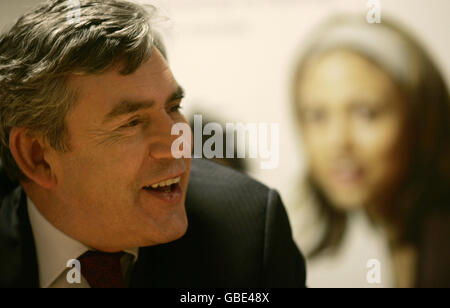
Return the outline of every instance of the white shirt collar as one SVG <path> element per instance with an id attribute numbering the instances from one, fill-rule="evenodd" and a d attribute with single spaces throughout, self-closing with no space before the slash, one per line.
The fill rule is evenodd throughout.
<path id="1" fill-rule="evenodd" d="M 67 269 L 67 262 L 71 259 L 76 259 L 91 248 L 70 237 L 55 227 L 41 214 L 32 201 L 27 196 L 27 205 L 30 222 L 32 228 L 37 254 L 39 273 L 40 284 L 41 288 L 49 288 L 55 280 Z M 138 256 L 138 247 L 124 251 L 134 256 L 134 261 L 136 261 Z"/>

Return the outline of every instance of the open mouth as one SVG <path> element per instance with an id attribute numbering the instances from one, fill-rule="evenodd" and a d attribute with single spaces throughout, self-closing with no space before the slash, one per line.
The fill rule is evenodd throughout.
<path id="1" fill-rule="evenodd" d="M 173 184 L 166 186 L 162 186 L 154 188 L 149 186 L 143 188 L 146 190 L 151 191 L 167 192 L 170 192 L 174 190 L 177 185 L 180 185 L 178 184 Z"/>
<path id="2" fill-rule="evenodd" d="M 161 191 L 165 192 L 169 192 L 173 190 L 179 183 L 181 179 L 181 177 L 175 177 L 177 178 L 170 179 L 163 181 L 147 186 L 144 187 L 144 189 L 149 190 Z"/>
<path id="3" fill-rule="evenodd" d="M 143 187 L 144 190 L 149 193 L 154 197 L 161 199 L 165 201 L 173 203 L 173 202 L 177 202 L 181 199 L 182 195 L 182 191 L 180 183 L 181 177 L 175 177 L 177 178 L 170 179 L 157 183 L 147 186 Z"/>

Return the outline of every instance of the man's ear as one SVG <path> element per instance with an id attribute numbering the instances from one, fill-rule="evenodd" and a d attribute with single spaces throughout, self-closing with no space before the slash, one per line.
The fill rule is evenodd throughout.
<path id="1" fill-rule="evenodd" d="M 56 178 L 50 165 L 45 158 L 45 150 L 47 145 L 42 138 L 38 138 L 32 134 L 29 133 L 28 129 L 20 127 L 15 127 L 10 130 L 9 143 L 10 150 L 18 166 L 29 179 L 42 187 L 46 189 L 52 189 L 56 184 Z"/>

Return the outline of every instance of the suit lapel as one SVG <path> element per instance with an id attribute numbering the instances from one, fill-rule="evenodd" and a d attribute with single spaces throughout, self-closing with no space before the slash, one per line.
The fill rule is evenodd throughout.
<path id="1" fill-rule="evenodd" d="M 151 250 L 151 247 L 140 247 L 139 250 L 139 254 L 138 259 L 133 269 L 130 284 L 130 288 L 150 287 L 150 280 L 145 277 L 150 277 L 155 275 L 152 275 L 152 266 L 153 262 L 149 259 L 151 255 L 148 251 Z"/>
<path id="2" fill-rule="evenodd" d="M 21 187 L 19 186 L 8 194 L 0 198 L 1 202 L 0 213 L 0 287 L 39 287 L 39 278 L 36 252 L 26 204 L 26 196 Z"/>

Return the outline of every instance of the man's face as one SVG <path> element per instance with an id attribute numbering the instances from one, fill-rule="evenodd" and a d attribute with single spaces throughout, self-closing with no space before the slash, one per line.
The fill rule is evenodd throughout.
<path id="1" fill-rule="evenodd" d="M 171 135 L 172 124 L 187 121 L 179 110 L 182 92 L 163 57 L 155 48 L 152 57 L 131 75 L 120 75 L 120 65 L 100 75 L 71 76 L 68 85 L 79 93 L 76 106 L 68 115 L 66 121 L 70 137 L 71 152 L 66 153 L 52 152 L 49 157 L 58 182 L 54 190 L 57 197 L 60 216 L 55 219 L 58 228 L 89 246 L 106 251 L 145 246 L 169 242 L 181 237 L 187 229 L 187 219 L 185 209 L 185 200 L 190 168 L 190 159 L 174 159 L 171 154 L 171 144 L 178 137 Z M 166 180 L 176 183 L 154 189 L 148 187 Z"/>

